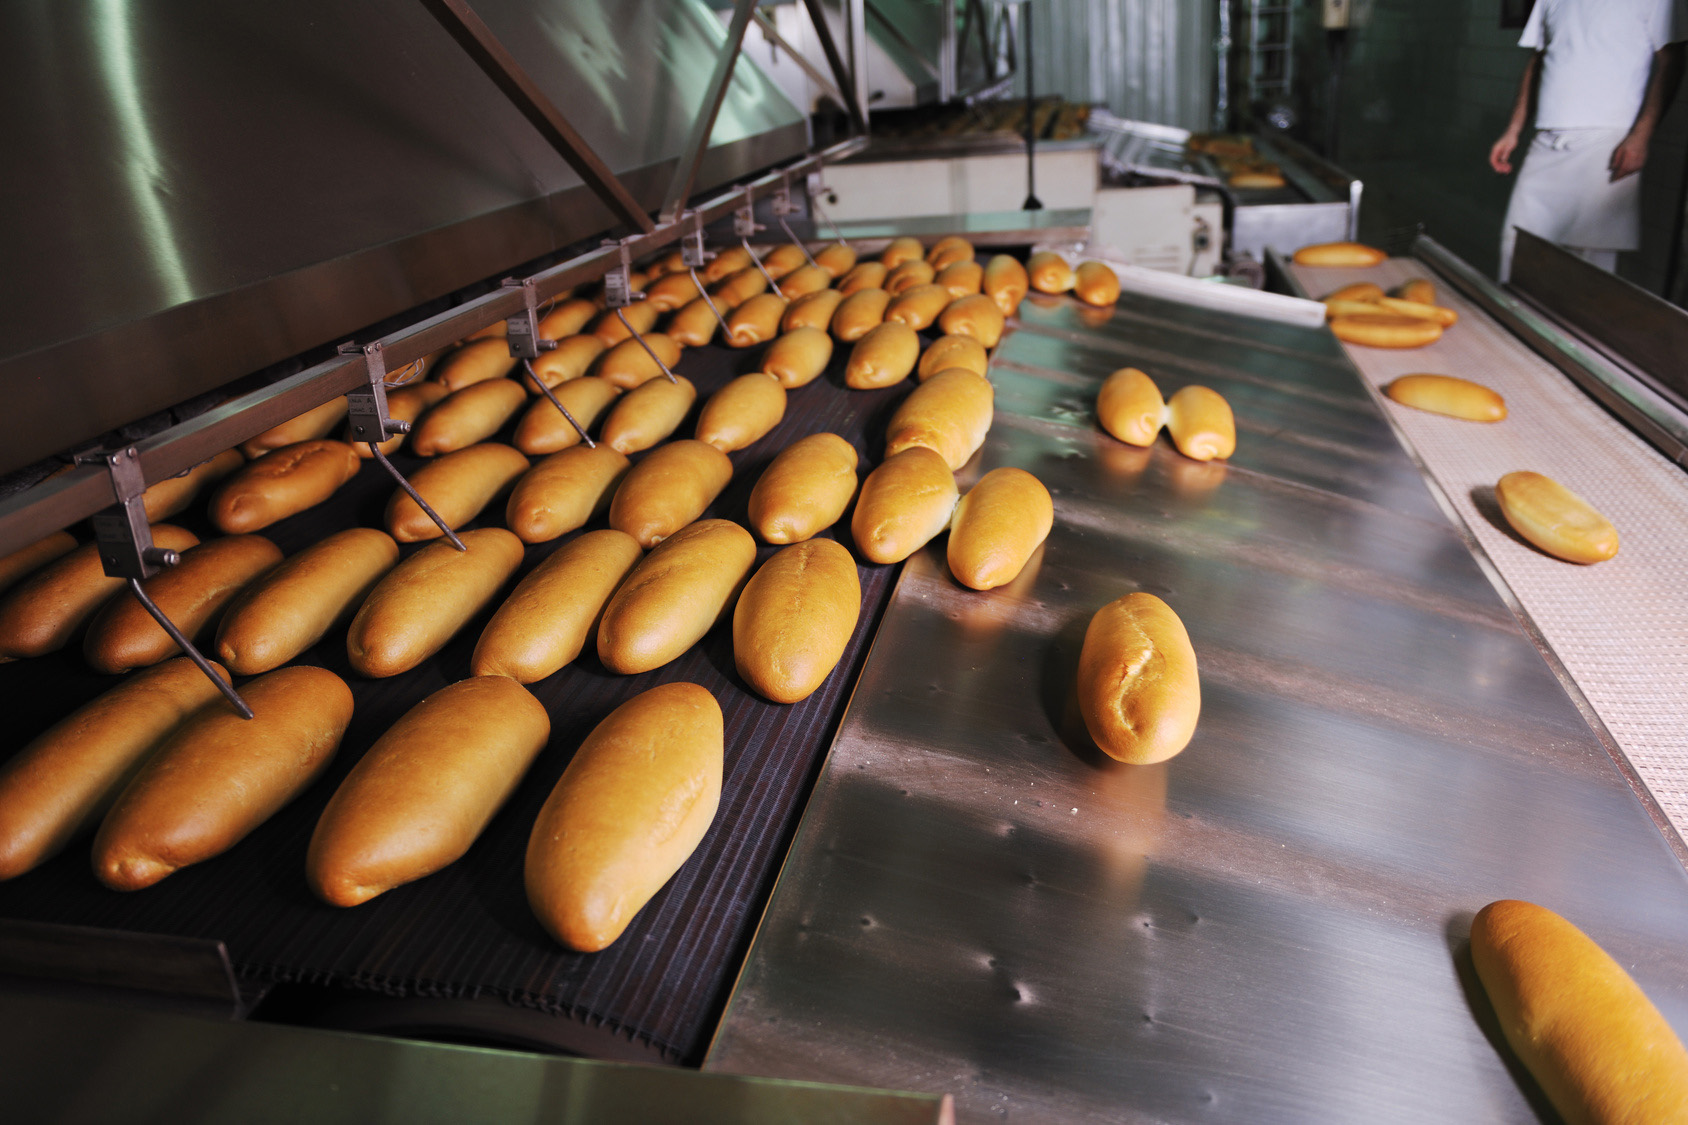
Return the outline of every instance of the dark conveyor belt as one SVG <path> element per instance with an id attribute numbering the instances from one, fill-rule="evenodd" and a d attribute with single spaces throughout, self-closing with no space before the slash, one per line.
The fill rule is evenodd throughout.
<path id="1" fill-rule="evenodd" d="M 730 625 L 722 625 L 676 662 L 627 678 L 606 672 L 591 649 L 557 675 L 531 686 L 553 719 L 550 745 L 468 855 L 444 871 L 347 911 L 323 905 L 310 894 L 302 877 L 306 845 L 320 811 L 357 759 L 405 711 L 435 690 L 469 675 L 470 656 L 490 608 L 422 667 L 389 680 L 364 680 L 348 667 L 342 626 L 300 660 L 334 670 L 352 686 L 355 716 L 328 774 L 231 851 L 134 894 L 110 892 L 92 878 L 86 839 L 34 872 L 0 886 L 0 917 L 222 940 L 246 983 L 301 982 L 357 988 L 406 997 L 489 998 L 574 1018 L 573 1043 L 584 1026 L 682 1063 L 700 1057 L 882 612 L 897 568 L 861 564 L 863 607 L 856 632 L 839 666 L 819 691 L 796 706 L 773 705 L 750 693 L 734 673 Z M 680 680 L 699 682 L 713 693 L 725 712 L 726 765 L 720 811 L 698 851 L 607 951 L 573 955 L 549 940 L 529 913 L 522 885 L 523 854 L 535 815 L 579 743 L 616 705 L 658 684 Z M 841 346 L 827 375 L 789 394 L 787 415 L 773 433 L 733 456 L 735 480 L 705 515 L 745 522 L 749 491 L 771 457 L 801 435 L 830 429 L 856 444 L 865 468 L 882 454 L 884 423 L 910 384 L 871 393 L 843 389 Z M 0 697 L 8 702 L 7 754 L 118 681 L 89 672 L 75 644 L 50 657 L 0 665 Z M 329 502 L 262 531 L 289 554 L 345 526 L 378 526 L 393 483 L 371 462 Z M 736 375 L 757 369 L 762 347 L 736 351 L 714 346 L 686 351 L 677 369 L 698 385 L 699 402 Z M 517 581 L 572 536 L 529 548 Z M 202 502 L 177 521 L 208 537 Z M 479 522 L 503 526 L 501 500 Z M 409 471 L 423 462 L 400 453 L 394 463 Z M 831 533 L 849 545 L 847 517 Z M 675 436 L 691 436 L 697 407 Z"/>

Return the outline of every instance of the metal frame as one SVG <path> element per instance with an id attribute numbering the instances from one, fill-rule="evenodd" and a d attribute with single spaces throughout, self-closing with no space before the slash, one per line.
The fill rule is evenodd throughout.
<path id="1" fill-rule="evenodd" d="M 672 222 L 679 215 L 692 192 L 697 173 L 714 127 L 723 98 L 741 50 L 743 39 L 758 0 L 736 0 L 733 17 L 727 33 L 727 41 L 717 59 L 705 100 L 694 122 L 686 147 L 676 165 L 660 214 L 662 222 Z"/>
<path id="2" fill-rule="evenodd" d="M 845 95 L 842 100 L 855 132 L 864 135 L 868 132 L 865 105 L 865 67 L 857 28 L 863 18 L 860 4 L 847 1 L 844 14 L 852 40 L 852 64 L 847 67 L 833 37 L 820 0 L 804 0 L 805 8 L 839 88 Z"/>

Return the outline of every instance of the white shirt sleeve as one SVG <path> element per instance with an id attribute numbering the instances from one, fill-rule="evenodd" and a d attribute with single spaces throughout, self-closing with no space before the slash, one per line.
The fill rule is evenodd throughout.
<path id="1" fill-rule="evenodd" d="M 1544 10 L 1551 0 L 1537 0 L 1532 9 L 1517 45 L 1537 51 L 1546 50 L 1546 41 L 1544 27 Z M 1688 5 L 1688 0 L 1669 0 L 1673 7 L 1680 5 Z"/>

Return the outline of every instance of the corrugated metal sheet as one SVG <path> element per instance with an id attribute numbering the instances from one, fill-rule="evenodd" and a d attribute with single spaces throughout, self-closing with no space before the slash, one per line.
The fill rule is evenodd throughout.
<path id="1" fill-rule="evenodd" d="M 1185 0 L 1043 0 L 1031 5 L 1036 92 L 1058 93 L 1071 100 L 1102 104 L 1119 116 L 1199 130 L 1209 127 L 1212 107 L 1216 5 Z"/>

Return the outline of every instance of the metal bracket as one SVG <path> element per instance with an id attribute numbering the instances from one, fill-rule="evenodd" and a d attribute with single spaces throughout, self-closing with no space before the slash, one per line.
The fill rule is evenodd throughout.
<path id="1" fill-rule="evenodd" d="M 432 521 L 457 550 L 466 552 L 466 547 L 443 519 L 420 495 L 414 487 L 390 461 L 379 446 L 390 437 L 410 432 L 411 424 L 407 421 L 392 419 L 388 412 L 385 383 L 386 371 L 382 343 L 378 341 L 361 348 L 354 343 L 343 343 L 338 349 L 341 354 L 363 353 L 368 377 L 368 387 L 346 394 L 352 440 L 366 442 L 373 456 Z"/>
<path id="2" fill-rule="evenodd" d="M 506 318 L 506 335 L 511 357 L 517 359 L 530 360 L 538 357 L 542 351 L 554 349 L 557 345 L 556 341 L 542 338 L 539 331 L 537 288 L 532 278 L 521 279 L 507 278 L 500 285 L 505 289 L 521 289 L 524 300 L 523 311 Z"/>
<path id="3" fill-rule="evenodd" d="M 705 247 L 705 239 L 703 218 L 701 213 L 695 210 L 691 210 L 682 215 L 679 221 L 685 232 L 681 237 L 682 262 L 690 271 L 705 266 L 710 257 Z"/>
<path id="4" fill-rule="evenodd" d="M 744 204 L 734 212 L 734 235 L 741 240 L 747 240 L 764 228 L 756 223 L 754 213 L 755 196 L 747 186 L 743 191 Z"/>
<path id="5" fill-rule="evenodd" d="M 603 283 L 606 309 L 619 310 L 632 303 L 634 297 L 630 282 L 631 264 L 629 248 L 626 243 L 613 240 L 605 240 L 604 245 L 616 247 L 619 263 L 603 275 Z"/>

